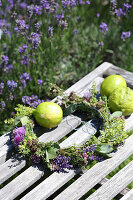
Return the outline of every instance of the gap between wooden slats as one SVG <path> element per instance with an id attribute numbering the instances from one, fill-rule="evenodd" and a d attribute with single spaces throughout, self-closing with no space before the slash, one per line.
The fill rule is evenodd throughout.
<path id="1" fill-rule="evenodd" d="M 40 177 L 37 175 L 40 173 L 43 175 L 43 173 L 38 171 L 38 174 L 35 174 L 34 173 L 32 174 L 32 167 L 30 167 L 30 170 L 31 170 L 29 174 L 31 175 L 31 173 L 33 178 L 30 178 L 35 180 L 35 177 Z M 29 187 L 31 184 L 32 183 L 32 180 L 30 180 L 30 184 L 27 184 L 27 182 L 26 182 L 26 186 L 25 185 L 23 187 L 21 187 L 21 192 L 23 192 L 26 188 Z M 64 132 L 64 125 L 61 130 Z M 8 186 L 10 183 L 7 186 L 4 187 L 1 191 L 2 192 L 3 189 L 5 188 L 8 187 Z M 17 190 L 17 195 L 18 195 L 18 190 Z M 16 168 L 15 168 L 15 172 L 16 172 Z M 12 198 L 10 193 L 10 197 Z M 103 81 L 103 79 L 100 80 Z M 56 133 L 53 134 L 56 135 Z M 83 142 L 83 140 L 80 141 Z M 25 184 L 25 181 L 24 181 L 24 184 Z M 46 140 L 44 140 L 46 142 Z M 99 84 L 99 81 L 98 84 Z M 88 137 L 88 134 L 87 137 Z M 24 175 L 23 173 L 25 172 L 22 173 Z M 23 181 L 23 178 L 22 178 Z M 22 164 L 23 165 L 23 163 Z M 34 176 L 36 176 L 34 177 Z M 16 180 L 17 178 L 15 180 Z M 38 179 L 36 181 L 37 181 Z M 11 183 L 12 184 L 12 182 Z M 69 127 L 70 128 L 70 127 Z M 83 138 L 83 137 L 82 137 Z M 43 138 L 44 139 L 44 138 Z M 86 139 L 87 140 L 87 139 Z M 17 166 L 16 166 L 17 167 Z M 10 173 L 10 172 L 9 172 Z M 34 175 L 33 174 L 34 174 Z M 20 175 L 21 176 L 21 175 Z M 29 182 L 28 183 L 29 183 Z M 14 183 L 13 183 L 14 184 Z M 10 186 L 9 186 L 10 187 Z M 20 193 L 19 193 L 20 194 Z M 3 195 L 2 195 L 3 196 Z"/>
<path id="2" fill-rule="evenodd" d="M 71 178 L 72 178 L 69 174 L 69 170 L 68 173 L 64 175 L 63 173 L 59 174 L 55 173 L 41 183 L 34 189 L 24 197 L 22 198 L 23 200 L 28 199 L 37 199 L 39 200 L 48 198 L 51 195 L 58 189 L 62 186 L 68 181 L 68 177 Z M 117 162 L 116 160 L 115 162 L 115 157 L 112 159 L 107 161 L 109 166 L 112 165 L 112 163 L 114 164 L 111 169 L 110 166 L 108 171 L 106 168 L 109 167 L 104 165 L 106 165 L 106 161 L 102 163 L 99 163 L 102 165 L 100 169 L 105 168 L 105 170 L 106 175 L 111 172 L 114 168 L 120 164 L 133 153 L 133 148 L 129 150 L 129 144 L 131 144 L 130 140 L 131 138 L 133 143 L 133 135 L 127 141 L 129 142 L 124 145 L 126 146 L 121 148 L 120 152 L 118 151 L 116 155 L 119 155 L 116 157 L 120 157 Z M 76 190 L 73 191 L 74 187 L 75 189 L 75 184 L 71 189 L 71 185 L 69 190 L 66 189 L 66 192 L 62 192 L 61 196 L 59 195 L 60 196 L 59 199 L 68 200 L 72 200 L 73 198 L 73 193 L 74 191 L 74 195 L 78 189 L 79 192 L 81 189 L 81 187 L 83 187 L 85 183 L 82 183 L 80 187 Z M 100 182 L 105 176 L 103 173 L 99 181 Z M 127 154 L 124 154 L 123 157 L 121 156 L 122 157 L 119 156 L 125 152 L 126 150 Z M 79 195 L 77 195 L 74 199 L 78 199 Z M 75 172 L 73 170 L 73 177 L 75 174 Z M 70 175 L 72 172 L 72 171 L 70 171 Z M 49 186 L 51 187 L 46 187 Z M 86 193 L 88 190 L 85 192 Z M 96 183 L 98 183 L 97 181 Z M 70 196 L 69 194 L 70 192 Z M 54 181 L 51 181 L 52 180 Z M 58 200 L 58 197 L 57 198 Z"/>
<path id="3" fill-rule="evenodd" d="M 108 181 L 108 182 L 104 184 L 89 197 L 88 196 L 87 200 L 111 200 L 113 198 L 120 192 L 129 184 L 133 181 L 133 161 L 132 161 L 128 164 L 116 174 L 109 180 Z"/>
<path id="4" fill-rule="evenodd" d="M 133 189 L 130 190 L 130 191 L 121 198 L 121 200 L 133 200 Z"/>

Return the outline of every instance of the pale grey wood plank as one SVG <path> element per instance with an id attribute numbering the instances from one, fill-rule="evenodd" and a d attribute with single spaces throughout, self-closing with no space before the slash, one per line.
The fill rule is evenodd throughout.
<path id="1" fill-rule="evenodd" d="M 123 77 L 129 85 L 129 86 L 133 88 L 133 73 L 125 70 L 119 67 L 112 65 L 111 67 L 107 69 L 105 73 L 106 75 L 119 74 L 122 76 L 123 76 Z"/>
<path id="2" fill-rule="evenodd" d="M 66 90 L 66 94 L 67 92 L 68 94 L 72 91 L 78 92 L 78 93 L 82 91 L 86 86 L 89 80 L 89 82 L 95 81 L 93 80 L 97 77 L 102 77 L 102 76 L 106 71 L 107 70 L 113 66 L 111 63 L 105 62 L 103 63 L 94 70 L 88 74 L 80 80 L 70 87 L 70 88 Z"/>
<path id="3" fill-rule="evenodd" d="M 12 147 L 12 144 L 7 145 L 7 144 L 3 146 L 0 148 L 0 164 L 2 164 L 6 161 L 8 152 L 11 151 Z"/>
<path id="4" fill-rule="evenodd" d="M 133 200 L 133 189 L 131 189 L 128 193 L 121 198 L 121 200 Z"/>
<path id="5" fill-rule="evenodd" d="M 0 190 L 0 200 L 12 200 L 14 199 L 25 190 L 42 177 L 46 171 L 45 172 L 41 166 L 39 166 L 39 170 L 37 166 L 32 166 L 30 167 L 21 174 L 18 176 L 8 184 Z M 32 176 L 32 174 L 36 174 L 36 176 Z"/>
<path id="6" fill-rule="evenodd" d="M 106 183 L 104 184 L 89 197 L 88 196 L 87 200 L 111 200 L 113 198 L 120 192 L 129 184 L 133 181 L 133 161 L 132 161 L 128 164 L 116 174 Z"/>
<path id="7" fill-rule="evenodd" d="M 3 163 L 0 167 L 0 184 L 1 184 L 9 178 L 20 170 L 25 167 L 26 163 L 26 159 L 25 161 L 21 156 L 17 155 L 13 157 L 10 159 L 6 161 L 8 162 Z"/>
<path id="8" fill-rule="evenodd" d="M 125 188 L 119 193 L 124 196 L 126 194 L 131 190 L 129 188 Z M 105 178 L 103 179 L 99 182 L 100 185 L 104 185 L 103 184 L 108 182 L 109 179 Z"/>
<path id="9" fill-rule="evenodd" d="M 131 135 L 126 141 L 123 147 L 118 150 L 114 155 L 113 157 L 104 161 L 98 163 L 93 167 L 85 173 L 73 183 L 65 190 L 56 197 L 55 200 L 76 200 L 80 198 L 98 183 L 120 164 L 131 155 L 133 154 L 133 135 Z"/>
<path id="10" fill-rule="evenodd" d="M 0 137 L 0 148 L 4 145 L 8 143 L 10 139 L 10 132 L 9 132 L 5 134 Z"/>

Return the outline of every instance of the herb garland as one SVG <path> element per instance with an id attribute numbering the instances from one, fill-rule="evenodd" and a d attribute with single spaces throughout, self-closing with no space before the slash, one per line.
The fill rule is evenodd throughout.
<path id="1" fill-rule="evenodd" d="M 35 109 L 19 104 L 15 109 L 16 113 L 13 118 L 4 121 L 11 126 L 11 140 L 16 150 L 25 157 L 29 161 L 36 164 L 41 163 L 46 167 L 53 171 L 63 172 L 67 169 L 77 168 L 75 167 L 86 169 L 90 167 L 90 164 L 95 164 L 95 163 L 111 157 L 111 153 L 117 150 L 118 146 L 122 145 L 127 137 L 129 136 L 129 132 L 124 130 L 125 119 L 122 115 L 122 113 L 118 111 L 112 114 L 111 114 L 108 106 L 108 102 L 106 97 L 101 97 L 99 93 L 95 90 L 95 84 L 90 91 L 84 94 L 84 97 L 79 97 L 73 92 L 70 93 L 70 95 L 65 95 L 64 91 L 59 88 L 55 85 L 51 85 L 50 92 L 56 96 L 60 94 L 61 98 L 56 98 L 56 102 L 63 108 L 64 117 L 76 111 L 82 112 L 86 114 L 86 120 L 95 119 L 100 121 L 100 125 L 97 131 L 96 135 L 92 135 L 91 139 L 83 145 L 79 147 L 73 146 L 65 149 L 61 149 L 59 143 L 54 141 L 44 143 L 39 141 L 34 131 L 35 126 L 35 122 L 32 114 Z"/>

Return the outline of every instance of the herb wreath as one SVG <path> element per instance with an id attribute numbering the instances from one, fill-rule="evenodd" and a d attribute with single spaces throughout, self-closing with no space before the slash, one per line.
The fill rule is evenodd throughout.
<path id="1" fill-rule="evenodd" d="M 57 95 L 62 98 L 56 98 L 56 102 L 61 105 L 65 117 L 72 113 L 76 111 L 81 112 L 86 114 L 86 120 L 95 119 L 100 121 L 100 125 L 95 135 L 92 136 L 86 143 L 79 147 L 73 146 L 69 147 L 65 149 L 61 149 L 59 143 L 53 141 L 45 143 L 39 141 L 34 131 L 34 129 L 36 122 L 35 122 L 32 114 L 35 109 L 19 104 L 15 109 L 16 113 L 13 118 L 8 119 L 4 122 L 11 126 L 11 140 L 16 150 L 25 157 L 29 161 L 36 164 L 41 163 L 46 167 L 53 171 L 63 172 L 67 169 L 77 168 L 88 169 L 92 165 L 107 158 L 111 157 L 112 153 L 117 150 L 118 146 L 122 145 L 127 137 L 129 137 L 130 132 L 124 130 L 125 119 L 122 115 L 122 113 L 118 111 L 112 114 L 111 114 L 108 106 L 108 102 L 106 97 L 101 97 L 99 93 L 95 90 L 95 84 L 89 92 L 85 93 L 84 97 L 79 97 L 73 92 L 70 93 L 70 95 L 65 95 L 64 91 L 59 88 L 55 85 L 51 84 L 50 91 L 53 94 Z"/>

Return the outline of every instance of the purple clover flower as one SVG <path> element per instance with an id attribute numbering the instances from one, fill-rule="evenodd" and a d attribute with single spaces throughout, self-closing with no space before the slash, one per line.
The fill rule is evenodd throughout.
<path id="1" fill-rule="evenodd" d="M 17 86 L 17 83 L 16 82 L 12 80 L 8 80 L 7 83 L 7 87 L 8 85 L 9 90 L 14 91 L 14 90 Z"/>
<path id="2" fill-rule="evenodd" d="M 130 37 L 131 36 L 131 32 L 129 31 L 127 32 L 122 32 L 121 37 L 122 40 L 126 40 L 125 39 Z"/>
<path id="3" fill-rule="evenodd" d="M 25 136 L 26 131 L 24 127 L 18 127 L 20 128 L 15 128 L 12 133 L 14 146 L 17 148 L 23 140 L 24 134 Z"/>
<path id="4" fill-rule="evenodd" d="M 66 171 L 64 170 L 67 169 L 72 169 L 73 167 L 74 166 L 70 164 L 70 162 L 71 158 L 69 156 L 65 157 L 64 157 L 59 154 L 60 155 L 56 155 L 58 156 L 50 162 L 52 162 L 52 165 L 53 171 L 62 172 Z"/>
<path id="5" fill-rule="evenodd" d="M 105 32 L 104 33 L 108 31 L 108 27 L 106 23 L 104 22 L 102 22 L 99 27 L 100 27 L 101 32 Z"/>

